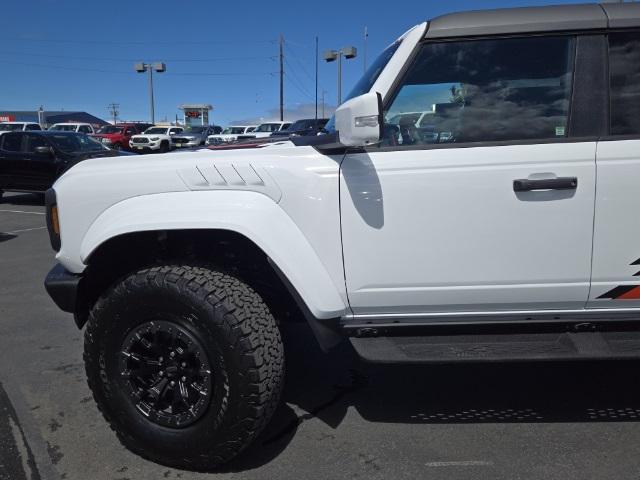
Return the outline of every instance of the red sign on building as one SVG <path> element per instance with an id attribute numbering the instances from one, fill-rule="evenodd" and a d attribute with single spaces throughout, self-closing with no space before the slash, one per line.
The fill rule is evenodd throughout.
<path id="1" fill-rule="evenodd" d="M 15 121 L 15 116 L 13 115 L 4 114 L 0 114 L 0 122 L 8 122 Z"/>

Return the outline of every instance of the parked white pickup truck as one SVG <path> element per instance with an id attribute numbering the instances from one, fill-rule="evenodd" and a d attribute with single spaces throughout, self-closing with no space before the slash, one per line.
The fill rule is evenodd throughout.
<path id="1" fill-rule="evenodd" d="M 129 142 L 130 148 L 134 151 L 144 152 L 147 151 L 154 151 L 162 153 L 168 152 L 173 148 L 172 137 L 177 134 L 182 133 L 184 129 L 182 127 L 168 126 L 154 126 L 147 129 L 144 133 L 132 136 Z"/>
<path id="2" fill-rule="evenodd" d="M 218 145 L 223 143 L 227 143 L 235 141 L 238 137 L 240 135 L 248 134 L 254 131 L 257 126 L 255 125 L 236 125 L 227 127 L 219 134 L 209 135 L 207 138 L 207 145 Z"/>
<path id="3" fill-rule="evenodd" d="M 96 132 L 92 125 L 88 123 L 78 123 L 67 122 L 63 123 L 57 123 L 49 127 L 48 130 L 57 131 L 63 131 L 83 133 L 88 134 L 92 134 L 96 133 Z"/>
<path id="4" fill-rule="evenodd" d="M 278 132 L 284 130 L 290 126 L 292 122 L 285 122 L 275 121 L 273 122 L 266 122 L 259 125 L 252 131 L 241 135 L 236 136 L 238 140 L 257 138 L 265 138 L 269 137 L 273 133 Z"/>
<path id="5" fill-rule="evenodd" d="M 636 80 L 640 75 L 640 3 L 602 3 L 449 14 L 418 25 L 397 39 L 375 60 L 326 128 L 332 133 L 229 151 L 197 151 L 176 155 L 86 160 L 67 171 L 46 194 L 48 231 L 59 263 L 46 278 L 46 289 L 60 308 L 74 313 L 77 326 L 85 328 L 85 361 L 89 384 L 102 413 L 127 447 L 157 462 L 181 468 L 209 469 L 233 458 L 256 438 L 277 408 L 286 365 L 278 323 L 293 319 L 307 321 L 324 350 L 347 337 L 364 360 L 398 363 L 615 358 L 640 358 L 640 188 L 640 93 Z M 427 120 L 394 124 L 387 121 L 404 113 L 433 111 Z"/>
<path id="6" fill-rule="evenodd" d="M 8 122 L 0 122 L 0 134 L 11 131 L 38 131 L 42 130 L 38 123 L 30 122 L 26 122 L 10 121 Z"/>

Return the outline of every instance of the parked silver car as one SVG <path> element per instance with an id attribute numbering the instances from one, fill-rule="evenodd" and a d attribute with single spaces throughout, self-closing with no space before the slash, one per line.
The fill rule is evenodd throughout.
<path id="1" fill-rule="evenodd" d="M 205 145 L 208 136 L 214 134 L 214 127 L 204 125 L 206 126 L 194 126 L 186 127 L 184 131 L 172 137 L 172 141 L 173 147 L 180 148 L 184 148 L 195 147 Z"/>

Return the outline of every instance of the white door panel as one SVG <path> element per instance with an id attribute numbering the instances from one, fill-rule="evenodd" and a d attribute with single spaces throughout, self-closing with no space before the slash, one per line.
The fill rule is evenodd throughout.
<path id="1" fill-rule="evenodd" d="M 341 198 L 345 269 L 349 300 L 355 313 L 437 312 L 491 310 L 584 308 L 588 296 L 592 239 L 595 172 L 595 142 L 486 147 L 409 150 L 351 154 L 346 156 L 341 169 Z M 577 190 L 554 190 L 516 193 L 512 188 L 514 179 L 545 178 L 553 175 L 578 177 Z"/>
<path id="2" fill-rule="evenodd" d="M 592 285 L 588 307 L 595 308 L 617 308 L 640 307 L 640 287 L 640 274 L 640 261 L 640 221 L 637 216 L 640 209 L 639 183 L 640 177 L 640 140 L 598 142 L 597 151 L 597 175 L 598 181 L 595 216 Z"/>

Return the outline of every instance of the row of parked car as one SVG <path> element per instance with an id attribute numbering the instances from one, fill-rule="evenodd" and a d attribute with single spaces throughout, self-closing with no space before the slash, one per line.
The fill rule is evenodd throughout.
<path id="1" fill-rule="evenodd" d="M 143 123 L 126 123 L 104 126 L 96 131 L 90 124 L 70 123 L 57 124 L 44 131 L 36 122 L 0 122 L 0 198 L 4 191 L 45 192 L 63 172 L 78 162 L 90 158 L 124 155 L 147 152 L 167 152 L 171 150 L 204 146 L 229 145 L 233 143 L 264 141 L 286 138 L 295 135 L 318 135 L 327 122 L 327 119 L 305 119 L 294 122 L 268 122 L 258 125 L 231 126 L 224 129 L 218 126 L 162 126 Z"/>
<path id="2" fill-rule="evenodd" d="M 123 123 L 104 126 L 97 130 L 89 123 L 60 123 L 50 126 L 47 131 L 75 132 L 89 135 L 111 150 L 127 150 L 137 152 L 166 152 L 179 148 L 190 148 L 208 145 L 213 146 L 273 137 L 284 138 L 291 136 L 317 135 L 321 132 L 329 119 L 302 119 L 295 122 L 274 121 L 255 125 L 236 125 L 223 128 L 219 126 L 163 126 L 146 123 Z M 14 122 L 0 122 L 0 133 L 24 131 L 42 131 L 41 125 L 33 122 Z"/>
<path id="3" fill-rule="evenodd" d="M 217 145 L 246 140 L 251 140 L 272 137 L 280 137 L 316 135 L 322 132 L 324 127 L 327 123 L 329 119 L 301 119 L 292 123 L 288 122 L 268 122 L 257 125 L 236 125 L 227 127 L 219 134 L 210 135 L 207 139 L 207 145 Z"/>
<path id="4" fill-rule="evenodd" d="M 88 123 L 70 123 L 57 123 L 49 127 L 48 130 L 53 131 L 61 131 L 74 132 L 88 134 L 92 134 L 96 133 L 94 127 Z M 8 122 L 4 122 L 0 123 L 0 134 L 11 131 L 39 131 L 43 130 L 39 124 L 34 122 L 27 122 L 12 121 Z"/>

